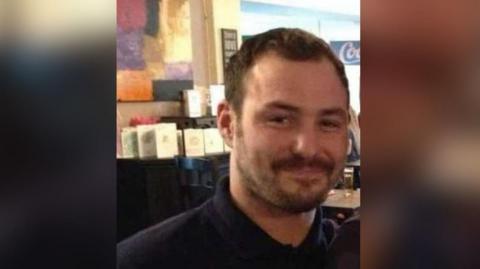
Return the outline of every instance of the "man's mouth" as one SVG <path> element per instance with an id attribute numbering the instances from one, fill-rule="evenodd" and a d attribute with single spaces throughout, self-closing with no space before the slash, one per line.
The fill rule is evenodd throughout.
<path id="1" fill-rule="evenodd" d="M 317 167 L 304 167 L 294 168 L 290 167 L 286 169 L 280 169 L 280 171 L 284 172 L 291 176 L 295 178 L 312 181 L 310 180 L 314 179 L 317 179 L 321 177 L 325 176 L 326 172 L 325 169 Z"/>
<path id="2" fill-rule="evenodd" d="M 290 177 L 297 178 L 303 181 L 311 181 L 315 179 L 322 178 L 330 176 L 330 175 L 334 168 L 334 163 L 329 160 L 317 158 L 317 159 L 308 160 L 297 156 L 292 156 L 294 157 L 277 160 L 272 163 L 272 170 L 281 173 L 285 173 Z"/>

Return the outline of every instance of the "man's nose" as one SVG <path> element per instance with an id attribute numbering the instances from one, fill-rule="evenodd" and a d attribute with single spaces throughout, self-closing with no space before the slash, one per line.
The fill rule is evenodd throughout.
<path id="1" fill-rule="evenodd" d="M 309 159 L 317 155 L 318 151 L 319 140 L 319 136 L 318 132 L 315 127 L 302 127 L 298 132 L 295 137 L 295 141 L 293 151 L 297 154 L 307 159 Z"/>

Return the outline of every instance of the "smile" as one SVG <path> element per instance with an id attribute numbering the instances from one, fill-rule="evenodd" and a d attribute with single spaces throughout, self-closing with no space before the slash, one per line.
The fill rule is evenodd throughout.
<path id="1" fill-rule="evenodd" d="M 302 167 L 304 168 L 293 169 L 293 168 L 282 170 L 282 172 L 284 172 L 292 176 L 301 180 L 311 181 L 314 179 L 316 179 L 325 175 L 325 170 L 320 168 L 312 167 Z"/>

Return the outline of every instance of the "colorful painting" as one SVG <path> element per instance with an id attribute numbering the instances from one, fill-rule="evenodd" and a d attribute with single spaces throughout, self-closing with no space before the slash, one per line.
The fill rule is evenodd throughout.
<path id="1" fill-rule="evenodd" d="M 133 101 L 152 100 L 153 98 L 152 80 L 148 72 L 144 70 L 117 70 L 117 74 L 116 78 L 117 84 L 117 100 L 122 101 Z"/>
<path id="2" fill-rule="evenodd" d="M 117 68 L 120 70 L 143 70 L 145 67 L 145 63 L 143 57 L 143 30 L 138 30 L 126 31 L 119 27 L 117 29 Z"/>
<path id="3" fill-rule="evenodd" d="M 146 101 L 153 100 L 153 85 L 162 85 L 156 82 L 164 80 L 177 80 L 188 81 L 193 79 L 192 62 L 192 51 L 190 9 L 189 0 L 117 0 L 117 101 Z M 151 86 L 145 86 L 148 80 Z"/>

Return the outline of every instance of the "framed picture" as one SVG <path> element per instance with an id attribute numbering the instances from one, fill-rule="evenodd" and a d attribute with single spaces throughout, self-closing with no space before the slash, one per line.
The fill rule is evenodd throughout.
<path id="1" fill-rule="evenodd" d="M 221 29 L 222 50 L 223 62 L 223 69 L 225 70 L 229 60 L 232 55 L 237 51 L 238 51 L 238 45 L 237 30 L 233 29 Z"/>

